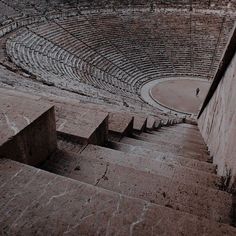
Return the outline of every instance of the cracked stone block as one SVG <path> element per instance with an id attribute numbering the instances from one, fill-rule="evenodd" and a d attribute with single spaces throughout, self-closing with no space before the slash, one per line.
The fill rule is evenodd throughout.
<path id="1" fill-rule="evenodd" d="M 0 157 L 3 157 L 15 160 L 30 165 L 37 165 L 44 161 L 56 148 L 56 129 L 54 111 L 54 107 L 45 103 L 33 101 L 28 98 L 20 96 L 8 95 L 1 93 L 0 108 L 1 111 L 0 116 Z"/>

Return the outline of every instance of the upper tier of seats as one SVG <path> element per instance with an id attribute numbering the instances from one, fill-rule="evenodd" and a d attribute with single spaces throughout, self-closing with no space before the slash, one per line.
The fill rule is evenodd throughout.
<path id="1" fill-rule="evenodd" d="M 110 8 L 117 9 L 121 8 L 144 7 L 148 7 L 152 11 L 159 8 L 183 8 L 192 10 L 193 9 L 208 9 L 212 10 L 226 9 L 234 11 L 236 7 L 236 0 L 223 0 L 225 1 L 213 0 L 206 1 L 202 0 L 191 0 L 193 1 L 185 0 L 149 0 L 145 1 L 135 0 L 117 0 L 109 1 L 91 0 L 93 1 L 85 0 L 78 1 L 76 0 L 44 0 L 40 1 L 32 0 L 7 0 L 1 0 L 0 3 L 1 8 L 0 9 L 0 23 L 7 19 L 13 18 L 17 16 L 30 15 L 35 15 L 39 14 L 52 13 L 58 11 L 62 12 L 70 9 L 79 7 L 81 9 L 93 9 Z"/>
<path id="2" fill-rule="evenodd" d="M 7 53 L 15 63 L 26 70 L 46 81 L 62 87 L 87 87 L 91 85 L 115 94 L 127 97 L 132 96 L 135 100 L 140 87 L 148 81 L 169 76 L 195 76 L 210 79 L 214 75 L 234 21 L 234 16 L 226 13 L 214 13 L 182 11 L 161 10 L 152 13 L 148 11 L 140 12 L 114 12 L 98 13 L 94 12 L 80 13 L 76 16 L 56 19 L 30 25 L 23 30 L 21 29 L 7 41 Z"/>
<path id="3" fill-rule="evenodd" d="M 15 1 L 0 0 L 0 47 L 0 64 L 16 68 L 7 58 L 5 51 L 5 43 L 8 38 L 7 51 L 12 61 L 39 80 L 50 86 L 54 86 L 81 95 L 83 101 L 93 100 L 128 106 L 134 108 L 138 107 L 143 108 L 143 102 L 139 95 L 141 86 L 151 80 L 172 76 L 192 76 L 209 79 L 213 77 L 235 19 L 235 0 L 231 1 L 176 1 L 112 1 L 77 1 L 53 0 L 37 1 L 33 0 Z"/>

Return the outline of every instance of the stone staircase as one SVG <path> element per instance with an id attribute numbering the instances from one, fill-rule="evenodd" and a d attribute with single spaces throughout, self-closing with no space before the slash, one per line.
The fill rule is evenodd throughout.
<path id="1" fill-rule="evenodd" d="M 196 124 L 183 123 L 183 119 L 171 116 L 155 115 L 147 115 L 128 112 L 91 107 L 87 109 L 78 105 L 72 108 L 52 101 L 47 105 L 42 106 L 42 98 L 32 98 L 22 107 L 23 113 L 17 112 L 18 116 L 24 116 L 33 106 L 37 113 L 34 118 L 41 117 L 35 106 L 43 107 L 42 111 L 49 109 L 55 104 L 55 127 L 57 131 L 57 148 L 52 155 L 46 156 L 42 153 L 41 163 L 32 167 L 30 162 L 24 163 L 24 159 L 17 160 L 11 157 L 12 152 L 8 155 L 0 152 L 0 187 L 1 191 L 0 200 L 0 235 L 157 235 L 236 235 L 236 230 L 233 226 L 234 218 L 234 197 L 232 193 L 224 191 L 222 178 L 216 175 L 216 167 L 213 163 Z M 3 95 L 9 97 L 4 100 L 11 104 L 13 95 Z M 20 135 L 27 135 L 24 126 Z M 15 135 L 11 134 L 11 140 L 15 140 Z M 37 130 L 31 125 L 32 131 Z"/>
<path id="2" fill-rule="evenodd" d="M 134 198 L 141 199 L 156 204 L 209 219 L 218 222 L 230 224 L 231 220 L 230 214 L 232 205 L 232 195 L 219 190 L 221 182 L 221 178 L 215 174 L 215 168 L 213 164 L 209 163 L 209 155 L 196 126 L 184 124 L 177 124 L 169 127 L 163 127 L 158 131 L 152 131 L 148 133 L 134 134 L 130 137 L 123 137 L 120 142 L 114 141 L 108 142 L 106 147 L 98 146 L 90 144 L 82 148 L 78 151 L 74 151 L 64 146 L 62 151 L 59 149 L 50 159 L 43 164 L 42 168 L 48 171 L 74 179 L 79 181 Z M 193 132 L 192 140 L 185 138 L 186 142 L 180 139 L 174 139 L 174 133 L 179 131 L 181 133 Z M 159 132 L 163 132 L 163 135 L 171 131 L 173 139 L 161 141 L 158 136 Z M 150 152 L 155 152 L 152 156 L 149 155 Z M 177 162 L 182 159 L 182 163 Z"/>

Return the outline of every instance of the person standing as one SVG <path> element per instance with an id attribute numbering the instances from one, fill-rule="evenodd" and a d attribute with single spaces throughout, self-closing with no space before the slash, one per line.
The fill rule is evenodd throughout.
<path id="1" fill-rule="evenodd" d="M 196 96 L 198 97 L 200 90 L 198 87 L 196 90 Z"/>

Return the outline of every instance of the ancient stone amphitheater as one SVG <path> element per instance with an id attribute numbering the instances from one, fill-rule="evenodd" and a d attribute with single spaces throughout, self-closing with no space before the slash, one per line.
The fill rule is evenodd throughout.
<path id="1" fill-rule="evenodd" d="M 236 189 L 235 185 L 236 165 L 236 23 L 236 0 L 145 0 L 141 1 L 55 0 L 0 0 L 0 235 L 107 235 L 154 235 L 187 235 L 236 235 Z M 196 88 L 200 88 L 200 95 L 194 93 Z"/>

